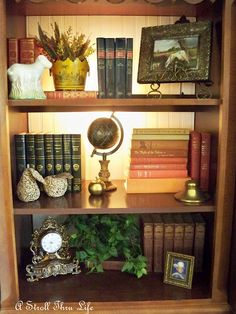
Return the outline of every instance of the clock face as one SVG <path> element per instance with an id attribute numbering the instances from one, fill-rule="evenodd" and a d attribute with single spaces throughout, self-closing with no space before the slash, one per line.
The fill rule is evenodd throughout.
<path id="1" fill-rule="evenodd" d="M 61 248 L 62 244 L 62 239 L 61 235 L 55 232 L 50 232 L 43 236 L 41 240 L 41 245 L 44 251 L 48 253 L 54 253 L 58 251 Z"/>

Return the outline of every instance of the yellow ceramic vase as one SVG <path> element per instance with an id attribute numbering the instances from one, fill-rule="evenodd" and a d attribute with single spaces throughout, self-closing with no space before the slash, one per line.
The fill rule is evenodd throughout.
<path id="1" fill-rule="evenodd" d="M 55 90 L 84 90 L 86 81 L 87 74 L 89 70 L 89 66 L 87 60 L 81 61 L 77 58 L 73 61 L 68 58 L 65 61 L 57 60 L 53 65 L 51 70 L 53 77 L 54 82 Z"/>

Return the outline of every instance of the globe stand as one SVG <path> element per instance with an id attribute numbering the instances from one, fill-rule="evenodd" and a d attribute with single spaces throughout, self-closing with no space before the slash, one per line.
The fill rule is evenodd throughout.
<path id="1" fill-rule="evenodd" d="M 91 144 L 95 147 L 92 153 L 91 157 L 95 154 L 101 156 L 102 156 L 102 160 L 99 160 L 100 166 L 100 170 L 98 174 L 100 180 L 104 182 L 106 186 L 105 191 L 114 191 L 118 188 L 109 180 L 110 174 L 108 167 L 110 160 L 107 160 L 107 155 L 110 155 L 117 151 L 121 145 L 123 141 L 124 133 L 123 128 L 119 120 L 115 117 L 113 113 L 112 112 L 111 118 L 101 118 L 94 121 L 90 126 L 88 130 L 88 138 Z M 109 128 L 103 128 L 103 124 L 105 123 L 109 123 L 109 126 L 112 120 L 116 121 L 116 125 L 116 129 L 118 124 L 118 126 L 120 131 L 119 142 L 115 145 L 111 145 L 111 147 L 113 147 L 110 151 L 104 152 L 97 151 L 97 149 L 103 150 L 108 148 L 93 142 L 95 141 L 92 139 L 94 138 L 90 135 L 93 134 L 94 136 L 93 127 L 94 129 L 94 124 L 99 127 L 98 128 L 96 132 L 95 130 L 95 135 L 99 138 L 104 132 L 105 131 L 101 132 L 100 127 L 101 125 L 102 130 L 106 130 L 110 131 Z M 102 137 L 102 141 L 103 143 L 103 139 Z M 115 124 L 113 121 L 114 126 Z"/>

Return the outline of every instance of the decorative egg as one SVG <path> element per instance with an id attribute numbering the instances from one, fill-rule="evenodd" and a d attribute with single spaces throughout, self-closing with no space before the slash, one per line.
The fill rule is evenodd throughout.
<path id="1" fill-rule="evenodd" d="M 102 195 L 105 190 L 106 186 L 104 182 L 101 180 L 97 178 L 96 179 L 96 180 L 90 182 L 88 188 L 88 189 L 90 193 L 90 194 L 95 195 Z"/>

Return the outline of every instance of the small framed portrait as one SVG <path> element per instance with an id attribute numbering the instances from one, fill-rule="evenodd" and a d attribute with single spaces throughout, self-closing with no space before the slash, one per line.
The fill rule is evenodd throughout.
<path id="1" fill-rule="evenodd" d="M 138 83 L 145 84 L 176 82 L 187 82 L 208 81 L 210 74 L 211 37 L 212 29 L 212 25 L 210 21 L 200 21 L 202 22 L 187 23 L 147 27 L 142 28 L 139 62 L 138 73 Z"/>
<path id="2" fill-rule="evenodd" d="M 174 285 L 179 286 L 185 288 L 191 289 L 192 285 L 193 272 L 194 266 L 194 256 L 187 255 L 171 252 L 167 252 L 166 259 L 164 277 L 164 281 L 165 283 Z"/>

